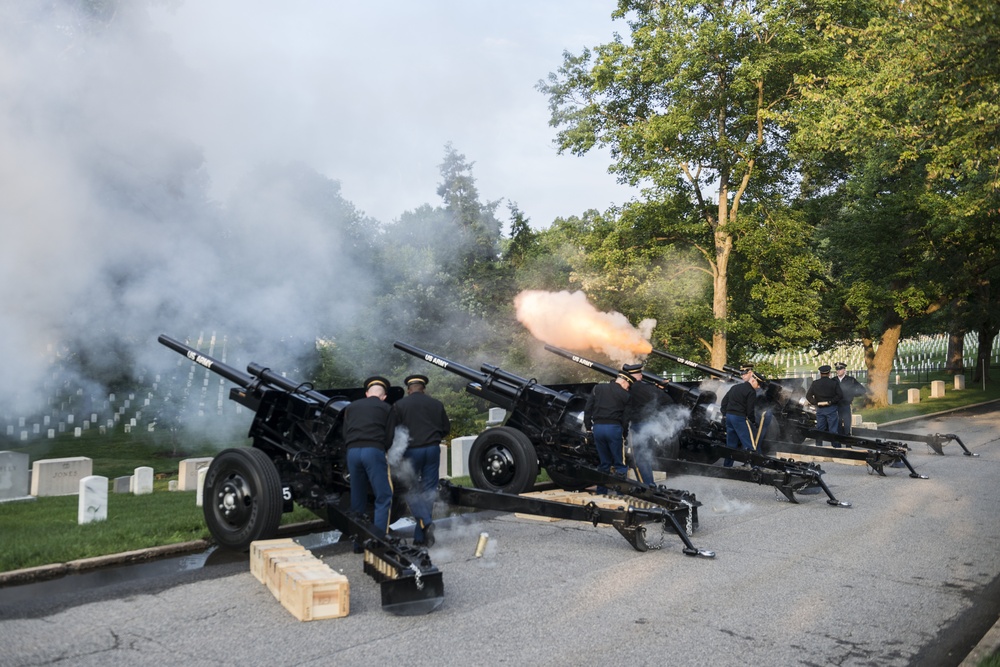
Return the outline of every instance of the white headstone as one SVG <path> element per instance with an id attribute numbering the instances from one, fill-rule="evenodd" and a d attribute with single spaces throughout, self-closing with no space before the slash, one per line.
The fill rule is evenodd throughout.
<path id="1" fill-rule="evenodd" d="M 79 483 L 78 519 L 80 525 L 96 521 L 102 521 L 107 519 L 108 490 L 108 477 L 90 475 L 81 479 Z"/>
<path id="2" fill-rule="evenodd" d="M 945 384 L 943 380 L 935 380 L 931 382 L 931 398 L 941 398 L 945 396 Z"/>
<path id="3" fill-rule="evenodd" d="M 92 474 L 92 459 L 85 457 L 70 457 L 66 458 L 37 460 L 33 463 L 31 479 L 31 495 L 38 497 L 50 496 L 75 495 L 79 493 L 79 484 L 80 480 Z"/>
<path id="4" fill-rule="evenodd" d="M 171 491 L 177 491 L 178 489 L 178 480 L 169 480 L 168 483 L 168 490 Z"/>
<path id="5" fill-rule="evenodd" d="M 135 495 L 143 495 L 153 493 L 153 484 L 154 472 L 152 467 L 145 466 L 135 468 L 133 476 L 133 488 L 132 490 Z"/>
<path id="6" fill-rule="evenodd" d="M 198 478 L 199 469 L 209 466 L 213 457 L 202 457 L 200 458 L 190 458 L 182 460 L 179 464 L 178 485 L 178 490 L 185 491 L 195 490 L 199 487 Z"/>
<path id="7" fill-rule="evenodd" d="M 469 475 L 468 469 L 469 453 L 477 436 L 462 436 L 451 440 L 451 467 L 452 477 L 459 477 Z"/>
<path id="8" fill-rule="evenodd" d="M 203 507 L 203 499 L 204 483 L 208 470 L 208 466 L 198 469 L 197 474 L 196 506 Z"/>
<path id="9" fill-rule="evenodd" d="M 0 502 L 7 500 L 29 498 L 29 455 L 25 453 L 8 451 L 0 451 Z"/>
<path id="10" fill-rule="evenodd" d="M 907 400 L 909 404 L 915 404 L 920 402 L 920 393 L 919 389 L 915 388 L 910 388 L 907 392 Z"/>
<path id="11" fill-rule="evenodd" d="M 964 374 L 958 374 L 954 376 L 954 390 L 963 390 L 966 388 L 965 383 L 965 378 Z"/>
<path id="12" fill-rule="evenodd" d="M 132 484 L 132 476 L 121 476 L 115 478 L 113 481 L 113 493 L 130 493 Z"/>
<path id="13" fill-rule="evenodd" d="M 438 479 L 446 479 L 449 477 L 448 472 L 448 446 L 442 442 L 440 445 L 441 449 L 441 457 L 440 462 L 438 465 Z"/>
<path id="14" fill-rule="evenodd" d="M 490 426 L 502 424 L 506 416 L 506 410 L 498 407 L 490 407 L 487 425 Z"/>
<path id="15" fill-rule="evenodd" d="M 863 419 L 862 415 L 858 414 L 852 414 L 851 421 L 851 426 L 861 426 Z"/>

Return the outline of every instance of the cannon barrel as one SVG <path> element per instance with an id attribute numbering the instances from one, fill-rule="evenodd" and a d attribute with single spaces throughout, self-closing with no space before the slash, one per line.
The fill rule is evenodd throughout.
<path id="1" fill-rule="evenodd" d="M 491 380 L 495 378 L 512 385 L 511 389 L 515 392 L 527 388 L 533 392 L 561 400 L 565 402 L 568 395 L 564 393 L 540 384 L 534 379 L 530 379 L 524 378 L 491 364 L 485 363 L 481 365 L 481 370 L 488 375 Z M 491 381 L 490 386 L 491 389 L 496 389 L 496 383 Z"/>
<path id="2" fill-rule="evenodd" d="M 317 403 L 322 411 L 335 415 L 340 412 L 343 406 L 343 399 L 329 397 L 314 389 L 311 383 L 298 383 L 288 379 L 252 361 L 247 368 L 246 374 L 187 345 L 166 335 L 161 335 L 157 338 L 161 344 L 185 356 L 189 359 L 247 390 L 248 394 L 258 395 L 262 386 L 277 389 L 307 398 Z"/>
<path id="3" fill-rule="evenodd" d="M 611 367 L 601 363 L 587 359 L 571 352 L 551 345 L 546 344 L 545 349 L 567 359 L 612 377 L 616 377 L 619 371 Z"/>
<path id="4" fill-rule="evenodd" d="M 158 341 L 165 346 L 185 356 L 192 361 L 233 382 L 244 388 L 249 388 L 256 383 L 255 378 L 207 355 L 177 340 L 165 335 L 159 335 Z"/>
<path id="5" fill-rule="evenodd" d="M 721 379 L 737 380 L 741 380 L 741 375 L 738 370 L 727 366 L 724 370 L 720 370 L 713 367 L 707 366 L 661 350 L 653 349 L 652 353 L 658 356 L 665 358 L 701 371 L 708 374 Z"/>
<path id="6" fill-rule="evenodd" d="M 485 383 L 489 380 L 486 375 L 471 368 L 433 354 L 427 351 L 400 341 L 396 341 L 392 344 L 398 349 L 458 375 L 471 382 Z"/>
<path id="7" fill-rule="evenodd" d="M 642 371 L 642 379 L 670 395 L 671 399 L 678 403 L 694 406 L 707 401 L 711 402 L 715 400 L 713 393 L 702 393 L 700 389 L 689 387 L 663 379 L 655 374 L 647 371 Z M 619 374 L 618 370 L 568 351 L 551 345 L 545 345 L 545 349 L 565 358 L 614 378 Z"/>

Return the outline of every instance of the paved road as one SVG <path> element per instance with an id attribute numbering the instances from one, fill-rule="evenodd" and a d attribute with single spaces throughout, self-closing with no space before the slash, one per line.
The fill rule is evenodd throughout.
<path id="1" fill-rule="evenodd" d="M 838 498 L 854 503 L 851 509 L 829 507 L 822 496 L 804 496 L 798 506 L 776 498 L 772 488 L 698 477 L 671 478 L 668 485 L 694 491 L 703 505 L 695 545 L 717 551 L 715 560 L 685 557 L 676 536 L 666 534 L 661 551 L 635 553 L 613 529 L 565 522 L 543 522 L 494 513 L 471 514 L 441 530 L 431 556 L 444 575 L 446 601 L 440 610 L 422 617 L 396 617 L 381 611 L 377 585 L 361 573 L 361 561 L 340 543 L 314 552 L 351 579 L 351 613 L 347 618 L 299 623 L 249 572 L 246 559 L 214 554 L 203 567 L 75 591 L 64 582 L 25 598 L 26 588 L 0 589 L 0 665 L 70 664 L 80 666 L 183 664 L 187 667 L 253 665 L 436 665 L 444 662 L 471 665 L 878 665 L 957 665 L 996 620 L 1000 609 L 1000 412 L 966 411 L 893 428 L 906 431 L 958 433 L 977 458 L 963 456 L 957 444 L 947 444 L 942 457 L 917 444 L 910 460 L 929 480 L 909 479 L 907 470 L 889 469 L 887 479 L 869 474 L 864 467 L 824 462 L 825 478 Z M 483 530 L 493 537 L 483 559 L 473 557 L 478 536 Z"/>

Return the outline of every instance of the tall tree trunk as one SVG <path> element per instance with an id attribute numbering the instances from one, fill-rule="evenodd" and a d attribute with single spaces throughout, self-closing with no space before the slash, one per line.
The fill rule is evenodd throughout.
<path id="1" fill-rule="evenodd" d="M 989 367 L 992 356 L 992 344 L 993 340 L 1000 332 L 1000 328 L 995 325 L 987 325 L 980 328 L 976 362 L 976 367 L 973 379 L 974 383 L 978 384 L 990 381 L 989 372 Z"/>
<path id="2" fill-rule="evenodd" d="M 729 229 L 730 209 L 729 211 L 728 168 L 724 167 L 720 170 L 720 187 L 718 195 L 717 225 L 714 230 L 715 261 L 713 279 L 713 316 L 715 321 L 712 340 L 711 365 L 716 368 L 722 368 L 727 362 L 727 336 L 726 325 L 728 317 L 728 261 L 733 247 L 733 239 Z M 720 134 L 724 134 L 724 129 L 720 127 Z"/>
<path id="3" fill-rule="evenodd" d="M 887 324 L 874 355 L 871 379 L 869 387 L 872 393 L 871 402 L 874 407 L 884 407 L 888 405 L 888 386 L 894 360 L 895 360 L 901 335 L 902 321 L 895 317 L 891 317 Z"/>
<path id="4" fill-rule="evenodd" d="M 871 388 L 872 379 L 874 374 L 875 360 L 875 351 L 874 342 L 871 336 L 867 334 L 863 334 L 861 338 L 863 350 L 863 360 L 866 371 L 866 384 Z M 873 401 L 869 393 L 864 400 L 864 405 L 873 405 Z"/>
<path id="5" fill-rule="evenodd" d="M 949 333 L 945 371 L 951 375 L 963 373 L 964 359 L 964 347 L 965 329 L 959 329 Z"/>

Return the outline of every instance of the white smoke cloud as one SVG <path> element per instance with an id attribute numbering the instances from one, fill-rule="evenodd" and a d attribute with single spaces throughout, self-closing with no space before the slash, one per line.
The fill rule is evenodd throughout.
<path id="1" fill-rule="evenodd" d="M 656 323 L 655 319 L 644 319 L 636 328 L 619 312 L 601 312 L 592 305 L 583 292 L 548 292 L 537 290 L 525 290 L 515 297 L 516 318 L 538 339 L 548 344 L 575 350 L 590 349 L 603 353 L 620 364 L 634 361 L 638 355 L 648 354 L 653 349 L 649 341 Z"/>
<path id="2" fill-rule="evenodd" d="M 340 186 L 306 167 L 280 165 L 257 169 L 252 165 L 229 203 L 211 202 L 202 151 L 189 140 L 191 125 L 184 103 L 198 83 L 192 70 L 183 64 L 151 25 L 143 3 L 120 3 L 112 15 L 89 14 L 76 4 L 19 2 L 0 9 L 0 175 L 0 215 L 5 233 L 0 249 L 0 348 L 7 350 L 4 374 L 17 380 L 0 384 L 0 406 L 17 411 L 35 407 L 50 393 L 48 369 L 59 355 L 85 353 L 89 366 L 169 369 L 177 359 L 155 342 L 161 332 L 179 339 L 209 337 L 216 330 L 229 335 L 229 348 L 249 348 L 283 371 L 296 363 L 292 338 L 306 344 L 332 321 L 350 321 L 368 296 L 364 274 L 337 219 L 348 220 L 358 213 L 331 208 Z"/>
<path id="3" fill-rule="evenodd" d="M 637 461 L 647 462 L 655 470 L 654 459 L 658 454 L 663 445 L 678 437 L 680 433 L 689 422 L 691 413 L 689 408 L 676 404 L 662 407 L 642 421 L 639 426 L 630 429 L 630 438 L 633 454 Z"/>

